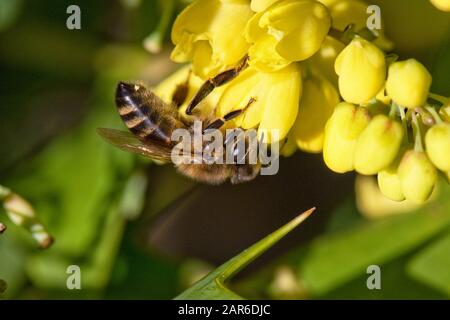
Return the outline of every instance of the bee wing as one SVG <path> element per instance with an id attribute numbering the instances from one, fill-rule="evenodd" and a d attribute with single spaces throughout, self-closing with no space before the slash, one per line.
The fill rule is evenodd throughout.
<path id="1" fill-rule="evenodd" d="M 98 134 L 104 138 L 107 142 L 125 151 L 137 154 L 157 160 L 166 161 L 170 161 L 171 157 L 171 149 L 167 147 L 162 146 L 158 144 L 149 142 L 144 144 L 139 140 L 131 133 L 119 130 L 103 128 L 98 128 L 97 130 Z"/>

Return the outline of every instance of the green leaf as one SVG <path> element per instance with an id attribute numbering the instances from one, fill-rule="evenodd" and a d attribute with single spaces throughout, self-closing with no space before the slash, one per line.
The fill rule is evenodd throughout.
<path id="1" fill-rule="evenodd" d="M 401 255 L 409 252 L 449 225 L 450 221 L 450 203 L 447 190 L 438 201 L 416 212 L 361 225 L 339 233 L 328 234 L 314 241 L 301 258 L 298 267 L 300 281 L 305 285 L 307 292 L 314 296 L 323 295 L 366 272 L 368 266 L 374 264 L 381 265 L 392 260 Z"/>
<path id="2" fill-rule="evenodd" d="M 426 248 L 413 258 L 408 265 L 408 271 L 411 276 L 420 281 L 450 296 L 450 233 L 432 244 Z"/>
<path id="3" fill-rule="evenodd" d="M 422 299 L 443 299 L 445 296 L 410 277 L 406 271 L 406 267 L 410 257 L 409 255 L 400 258 L 381 266 L 381 290 L 368 290 L 367 285 L 367 280 L 369 276 L 366 272 L 358 277 L 342 286 L 334 290 L 328 294 L 319 298 L 329 300 L 337 299 L 352 300 L 356 299 L 371 300 L 380 300 L 403 299 L 411 300 Z"/>
<path id="4" fill-rule="evenodd" d="M 243 299 L 240 296 L 228 289 L 225 285 L 226 281 L 232 277 L 251 262 L 267 250 L 306 219 L 316 209 L 311 209 L 296 218 L 284 226 L 260 241 L 219 267 L 214 271 L 198 282 L 193 286 L 178 296 L 176 299 L 183 300 L 230 300 Z"/>

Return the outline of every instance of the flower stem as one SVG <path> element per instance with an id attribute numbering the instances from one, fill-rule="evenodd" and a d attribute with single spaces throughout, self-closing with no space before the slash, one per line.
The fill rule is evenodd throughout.
<path id="1" fill-rule="evenodd" d="M 414 146 L 414 150 L 418 152 L 422 152 L 424 151 L 421 132 L 419 121 L 418 121 L 416 113 L 413 113 L 412 116 L 412 122 L 414 134 L 415 143 Z"/>
<path id="2" fill-rule="evenodd" d="M 427 106 L 426 109 L 432 116 L 436 123 L 438 124 L 443 123 L 443 121 L 436 110 L 434 110 L 436 109 L 430 106 Z"/>
<path id="3" fill-rule="evenodd" d="M 445 97 L 437 94 L 431 93 L 430 92 L 429 97 L 430 97 L 435 100 L 442 103 L 444 106 L 450 103 L 450 98 Z"/>
<path id="4" fill-rule="evenodd" d="M 398 110 L 399 110 L 397 105 L 396 105 L 393 103 L 392 102 L 390 109 L 389 116 L 390 118 L 394 118 L 396 115 Z"/>
<path id="5" fill-rule="evenodd" d="M 146 49 L 150 52 L 155 54 L 161 52 L 163 42 L 169 28 L 173 15 L 175 8 L 175 0 L 164 0 L 159 2 L 162 9 L 162 15 L 157 27 L 157 29 L 144 39 L 143 44 Z"/>
<path id="6" fill-rule="evenodd" d="M 403 107 L 400 106 L 394 103 L 392 104 L 397 107 L 399 112 L 402 124 L 403 130 L 404 130 L 404 134 L 406 141 L 407 145 L 409 142 L 408 128 L 407 124 L 406 115 Z"/>

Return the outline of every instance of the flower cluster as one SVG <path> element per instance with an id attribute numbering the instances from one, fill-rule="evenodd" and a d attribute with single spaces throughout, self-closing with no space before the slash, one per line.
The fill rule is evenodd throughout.
<path id="1" fill-rule="evenodd" d="M 431 94 L 429 90 L 432 82 L 432 77 L 424 66 L 414 59 L 403 61 L 392 61 L 375 45 L 357 36 L 337 57 L 335 65 L 341 95 L 345 101 L 337 106 L 325 129 L 324 159 L 329 168 L 336 172 L 343 173 L 355 170 L 362 175 L 378 175 L 378 182 L 380 189 L 385 196 L 396 201 L 409 200 L 420 203 L 426 201 L 430 196 L 436 184 L 439 170 L 448 175 L 450 174 L 450 124 L 446 115 L 449 108 L 448 99 Z"/>
<path id="2" fill-rule="evenodd" d="M 393 45 L 384 35 L 383 30 L 367 30 L 367 4 L 359 0 L 196 0 L 177 17 L 172 30 L 172 40 L 175 45 L 172 55 L 173 60 L 180 63 L 188 62 L 193 73 L 188 97 L 192 97 L 203 81 L 213 78 L 220 73 L 234 68 L 244 60 L 248 63 L 233 80 L 218 88 L 203 104 L 209 104 L 208 111 L 221 117 L 235 110 L 245 110 L 241 115 L 229 121 L 228 126 L 246 129 L 257 128 L 260 133 L 279 129 L 278 139 L 284 143 L 283 154 L 288 155 L 298 149 L 312 153 L 323 153 L 325 163 L 333 171 L 343 173 L 355 170 L 362 175 L 378 175 L 379 187 L 388 198 L 398 201 L 406 199 L 422 202 L 428 199 L 436 183 L 439 170 L 450 176 L 450 107 L 448 99 L 429 93 L 432 77 L 424 66 L 415 60 L 397 61 L 396 55 L 386 55 Z M 186 76 L 188 69 L 183 71 L 159 87 L 159 94 L 168 98 L 174 87 L 173 82 Z M 267 142 L 274 142 L 270 135 L 259 134 Z M 179 109 L 185 110 L 187 102 Z"/>

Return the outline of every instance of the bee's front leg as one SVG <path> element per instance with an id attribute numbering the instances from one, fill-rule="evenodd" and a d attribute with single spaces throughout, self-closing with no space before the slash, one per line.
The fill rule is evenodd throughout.
<path id="1" fill-rule="evenodd" d="M 223 85 L 229 82 L 238 76 L 242 70 L 244 70 L 248 65 L 248 56 L 246 56 L 237 67 L 223 72 L 212 78 L 206 81 L 201 87 L 189 104 L 186 110 L 186 115 L 192 115 L 194 108 L 212 92 L 215 88 Z"/>

